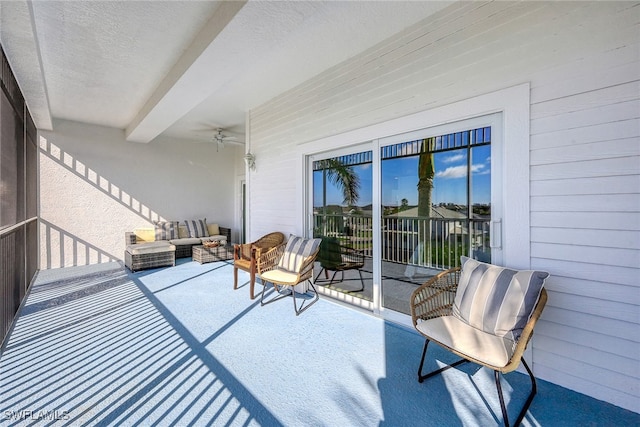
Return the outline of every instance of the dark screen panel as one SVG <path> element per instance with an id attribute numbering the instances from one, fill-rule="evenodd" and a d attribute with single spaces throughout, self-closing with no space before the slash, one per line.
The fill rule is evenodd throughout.
<path id="1" fill-rule="evenodd" d="M 25 105 L 20 88 L 12 72 L 4 52 L 0 45 L 0 340 L 4 341 L 6 334 L 10 329 L 15 315 L 38 268 L 38 208 L 37 204 L 38 184 L 37 166 L 38 160 L 37 130 Z"/>
<path id="2" fill-rule="evenodd" d="M 35 140 L 30 134 L 27 134 L 26 153 L 26 172 L 25 176 L 26 182 L 26 219 L 30 219 L 37 216 L 38 184 L 37 179 L 38 149 Z"/>
<path id="3" fill-rule="evenodd" d="M 0 228 L 13 225 L 24 220 L 24 144 L 23 127 L 21 122 L 4 92 L 0 96 L 0 223 Z"/>

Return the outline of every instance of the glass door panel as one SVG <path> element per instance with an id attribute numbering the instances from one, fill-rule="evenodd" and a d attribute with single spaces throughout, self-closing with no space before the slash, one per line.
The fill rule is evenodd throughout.
<path id="1" fill-rule="evenodd" d="M 315 270 L 316 275 L 314 283 L 320 292 L 338 299 L 369 308 L 373 300 L 373 269 L 372 264 L 373 242 L 372 213 L 372 151 L 364 151 L 332 157 L 313 158 L 311 162 L 313 192 L 312 196 L 313 210 L 312 216 L 313 235 L 323 239 Z"/>
<path id="2" fill-rule="evenodd" d="M 414 289 L 442 270 L 460 265 L 460 256 L 473 257 L 490 262 L 489 227 L 491 219 L 491 126 L 380 146 L 381 196 L 380 200 L 381 230 L 381 304 L 384 308 L 410 315 L 408 302 Z"/>

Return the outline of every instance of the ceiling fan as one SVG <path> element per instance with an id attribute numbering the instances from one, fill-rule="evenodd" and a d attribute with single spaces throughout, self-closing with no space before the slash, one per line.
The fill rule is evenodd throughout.
<path id="1" fill-rule="evenodd" d="M 219 127 L 211 138 L 211 141 L 217 143 L 217 149 L 223 148 L 225 143 L 237 145 L 244 145 L 244 143 L 237 140 L 236 136 L 230 136 L 223 134 L 223 130 Z"/>

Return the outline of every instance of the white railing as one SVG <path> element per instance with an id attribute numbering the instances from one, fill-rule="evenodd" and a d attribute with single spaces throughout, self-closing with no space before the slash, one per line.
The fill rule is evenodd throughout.
<path id="1" fill-rule="evenodd" d="M 384 216 L 382 220 L 382 260 L 416 266 L 442 269 L 459 265 L 461 255 L 472 256 L 482 260 L 490 260 L 489 233 L 489 219 L 457 219 L 398 217 Z M 314 236 L 328 236 L 337 237 L 347 245 L 362 251 L 368 256 L 372 256 L 373 240 L 372 218 L 358 215 L 332 214 L 328 215 L 314 214 Z"/>

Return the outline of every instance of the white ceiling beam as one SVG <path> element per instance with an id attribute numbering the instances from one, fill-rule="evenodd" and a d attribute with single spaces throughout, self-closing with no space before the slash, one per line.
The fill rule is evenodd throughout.
<path id="1" fill-rule="evenodd" d="M 201 59 L 219 35 L 245 5 L 247 1 L 222 1 L 212 17 L 198 34 L 192 43 L 168 73 L 151 96 L 126 129 L 126 139 L 133 142 L 148 143 L 191 110 L 209 95 L 209 91 L 205 90 L 203 77 L 211 72 L 210 63 Z"/>

